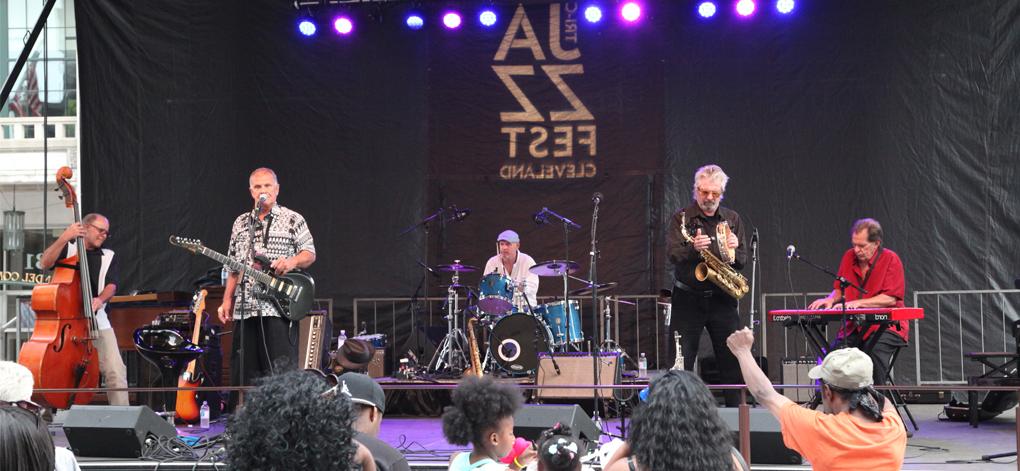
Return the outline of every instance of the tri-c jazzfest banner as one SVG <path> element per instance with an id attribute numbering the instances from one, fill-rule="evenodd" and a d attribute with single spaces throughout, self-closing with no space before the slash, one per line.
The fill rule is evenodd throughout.
<path id="1" fill-rule="evenodd" d="M 662 160 L 662 112 L 661 53 L 651 28 L 628 28 L 611 21 L 595 26 L 582 19 L 582 5 L 573 1 L 539 5 L 508 5 L 497 11 L 500 21 L 488 30 L 466 19 L 461 30 L 435 29 L 430 54 L 429 87 L 430 172 L 433 178 L 472 176 L 503 180 L 578 180 L 622 172 L 643 173 L 658 169 Z"/>

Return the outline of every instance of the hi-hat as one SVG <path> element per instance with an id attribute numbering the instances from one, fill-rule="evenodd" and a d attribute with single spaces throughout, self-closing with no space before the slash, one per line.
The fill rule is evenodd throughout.
<path id="1" fill-rule="evenodd" d="M 454 283 L 450 284 L 444 284 L 438 285 L 442 288 L 446 288 L 461 289 L 471 288 L 467 285 L 466 285 L 458 283 Z"/>
<path id="2" fill-rule="evenodd" d="M 578 271 L 579 266 L 576 262 L 563 260 L 551 260 L 537 264 L 529 269 L 530 272 L 539 276 L 546 276 L 550 277 L 555 276 L 562 276 L 565 274 L 572 274 Z"/>
<path id="3" fill-rule="evenodd" d="M 443 265 L 439 265 L 435 267 L 436 270 L 444 272 L 474 272 L 479 270 L 479 268 L 474 266 L 466 265 L 456 262 L 457 263 Z"/>
<path id="4" fill-rule="evenodd" d="M 591 284 L 587 284 L 586 286 L 570 291 L 568 295 L 575 296 L 579 296 L 590 295 L 592 292 L 592 288 Z M 597 291 L 600 293 L 609 291 L 615 288 L 619 284 L 616 282 L 607 282 L 605 283 L 601 283 L 597 285 Z"/>

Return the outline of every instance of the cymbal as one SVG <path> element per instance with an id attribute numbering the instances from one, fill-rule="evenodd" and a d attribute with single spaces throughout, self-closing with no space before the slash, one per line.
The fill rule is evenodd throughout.
<path id="1" fill-rule="evenodd" d="M 569 292 L 569 295 L 574 296 L 579 296 L 590 295 L 592 292 L 592 286 L 589 284 L 583 287 L 573 290 Z M 607 282 L 598 284 L 597 291 L 601 293 L 602 292 L 611 290 L 615 288 L 618 284 L 617 282 Z"/>
<path id="2" fill-rule="evenodd" d="M 465 265 L 458 262 L 456 263 L 443 265 L 439 265 L 433 268 L 439 271 L 446 272 L 474 272 L 479 270 L 479 268 L 475 266 Z"/>
<path id="3" fill-rule="evenodd" d="M 535 265 L 529 269 L 530 272 L 539 276 L 562 276 L 565 274 L 572 274 L 578 272 L 579 266 L 576 262 L 563 260 L 551 260 L 549 261 L 545 261 Z"/>

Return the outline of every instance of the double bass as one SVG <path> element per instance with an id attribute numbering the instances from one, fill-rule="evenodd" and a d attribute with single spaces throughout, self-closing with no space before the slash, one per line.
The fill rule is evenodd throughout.
<path id="1" fill-rule="evenodd" d="M 50 283 L 35 285 L 31 298 L 31 306 L 37 317 L 32 337 L 21 347 L 18 361 L 32 372 L 36 388 L 59 389 L 96 388 L 99 383 L 99 357 L 94 342 L 98 337 L 98 327 L 95 313 L 92 309 L 93 292 L 91 287 L 85 240 L 80 236 L 75 239 L 77 251 L 75 255 L 57 262 Z M 54 408 L 65 409 L 74 404 L 89 404 L 94 392 L 54 392 L 50 393 L 34 393 L 33 400 Z M 69 181 L 73 174 L 71 168 L 60 167 L 56 175 L 56 181 L 67 208 L 73 209 L 75 222 L 81 223 L 81 214 L 76 194 Z"/>

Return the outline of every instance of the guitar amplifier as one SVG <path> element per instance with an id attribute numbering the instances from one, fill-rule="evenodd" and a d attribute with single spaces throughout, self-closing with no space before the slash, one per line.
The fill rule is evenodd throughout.
<path id="1" fill-rule="evenodd" d="M 329 351 L 332 346 L 331 338 L 332 332 L 331 320 L 325 311 L 313 311 L 299 322 L 300 329 L 299 338 L 299 368 L 305 369 L 310 368 L 322 370 L 329 364 Z"/>
<path id="2" fill-rule="evenodd" d="M 799 357 L 797 358 L 787 358 L 782 360 L 781 377 L 781 383 L 793 385 L 807 385 L 815 382 L 808 377 L 808 371 L 818 363 L 814 358 L 806 357 Z M 783 395 L 795 402 L 802 403 L 810 401 L 813 398 L 815 390 L 810 388 L 782 388 Z"/>

